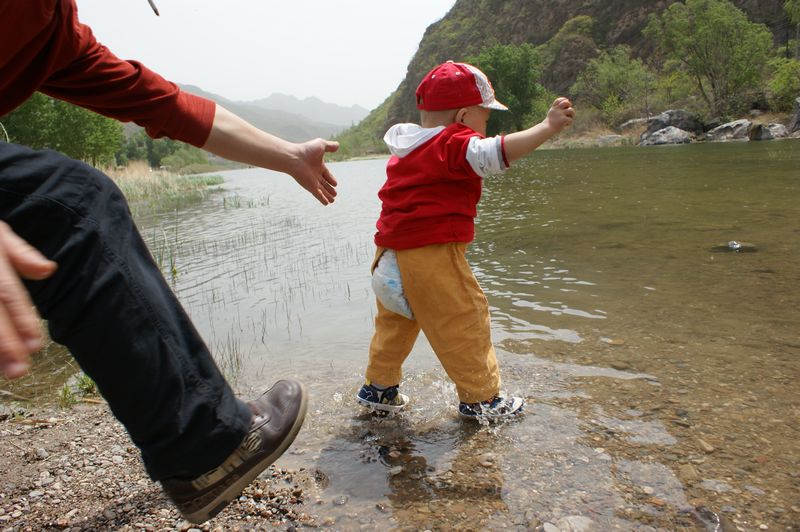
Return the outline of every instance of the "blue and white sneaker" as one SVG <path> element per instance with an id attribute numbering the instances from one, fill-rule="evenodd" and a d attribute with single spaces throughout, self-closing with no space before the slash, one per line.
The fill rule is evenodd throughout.
<path id="1" fill-rule="evenodd" d="M 374 386 L 368 381 L 361 387 L 356 398 L 359 403 L 374 410 L 393 413 L 401 410 L 408 404 L 409 400 L 408 396 L 399 393 L 399 386 L 397 385 L 381 389 Z"/>
<path id="2" fill-rule="evenodd" d="M 459 413 L 462 418 L 471 419 L 493 421 L 504 419 L 520 414 L 524 406 L 524 400 L 519 397 L 509 397 L 495 396 L 494 398 L 486 401 L 475 403 L 469 403 L 461 402 L 459 405 Z"/>

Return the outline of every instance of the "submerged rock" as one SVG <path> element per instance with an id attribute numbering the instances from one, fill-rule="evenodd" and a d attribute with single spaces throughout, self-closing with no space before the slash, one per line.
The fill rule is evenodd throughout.
<path id="1" fill-rule="evenodd" d="M 732 241 L 727 242 L 729 243 L 715 245 L 711 249 L 712 252 L 739 252 L 743 253 L 748 252 L 755 252 L 759 250 L 754 244 L 746 242 Z"/>

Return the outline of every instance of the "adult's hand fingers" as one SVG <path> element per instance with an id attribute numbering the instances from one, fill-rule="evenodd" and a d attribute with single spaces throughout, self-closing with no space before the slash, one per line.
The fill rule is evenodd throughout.
<path id="1" fill-rule="evenodd" d="M 56 266 L 14 233 L 5 223 L 0 222 L 0 370 L 7 378 L 15 378 L 25 373 L 29 365 L 29 355 L 39 349 L 41 345 L 40 320 L 19 277 L 34 279 L 42 279 L 48 277 L 55 270 Z"/>
<path id="2" fill-rule="evenodd" d="M 0 220 L 0 253 L 4 253 L 7 257 L 12 267 L 21 277 L 32 280 L 40 280 L 49 277 L 56 269 L 56 263 L 48 259 L 24 240 L 15 234 L 7 224 Z"/>
<path id="3" fill-rule="evenodd" d="M 321 204 L 326 205 L 333 202 L 337 193 L 335 189 L 338 183 L 324 162 L 324 155 L 338 150 L 339 146 L 338 142 L 328 141 L 321 139 L 316 139 L 303 145 L 301 159 L 303 165 L 300 171 L 295 175 L 295 179 L 315 197 Z"/>

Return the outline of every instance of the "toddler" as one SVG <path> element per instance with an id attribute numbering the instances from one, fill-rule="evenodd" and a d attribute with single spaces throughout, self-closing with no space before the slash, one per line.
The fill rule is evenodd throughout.
<path id="1" fill-rule="evenodd" d="M 496 420 L 521 413 L 525 401 L 518 397 L 506 397 L 500 393 L 500 376 L 491 337 L 488 303 L 465 257 L 466 247 L 473 239 L 476 207 L 480 198 L 483 178 L 507 169 L 512 162 L 529 153 L 570 124 L 576 114 L 568 98 L 557 98 L 543 121 L 527 130 L 486 138 L 486 128 L 491 110 L 505 111 L 485 74 L 472 65 L 449 61 L 430 70 L 416 89 L 417 106 L 421 113 L 421 124 L 396 124 L 383 137 L 393 154 L 387 164 L 387 180 L 379 192 L 382 206 L 375 236 L 377 251 L 372 267 L 378 309 L 364 384 L 357 394 L 358 402 L 374 410 L 393 412 L 403 409 L 410 399 L 399 391 L 401 368 L 422 329 L 446 372 L 455 383 L 462 418 Z"/>

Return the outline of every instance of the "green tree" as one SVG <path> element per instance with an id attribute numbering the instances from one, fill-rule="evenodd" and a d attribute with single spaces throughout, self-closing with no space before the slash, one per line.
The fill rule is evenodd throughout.
<path id="1" fill-rule="evenodd" d="M 800 60 L 800 0 L 786 0 L 784 4 L 784 8 L 788 16 L 791 23 L 795 25 L 795 58 Z"/>
<path id="2" fill-rule="evenodd" d="M 122 125 L 117 121 L 60 100 L 53 100 L 53 105 L 55 109 L 55 120 L 52 126 L 52 137 L 50 141 L 51 147 L 60 151 L 70 157 L 88 162 L 94 165 L 111 163 L 122 138 Z"/>
<path id="3" fill-rule="evenodd" d="M 147 135 L 142 129 L 123 139 L 116 154 L 116 161 L 118 165 L 125 165 L 130 161 L 143 160 L 147 160 Z"/>
<path id="4" fill-rule="evenodd" d="M 668 58 L 678 61 L 694 79 L 698 89 L 713 115 L 724 117 L 731 116 L 744 109 L 761 84 L 763 69 L 771 55 L 772 33 L 762 24 L 752 23 L 744 13 L 727 0 L 687 0 L 673 4 L 660 16 L 652 15 L 644 33 L 655 41 Z"/>
<path id="5" fill-rule="evenodd" d="M 528 117 L 537 105 L 537 101 L 547 93 L 539 82 L 541 74 L 540 58 L 534 46 L 526 43 L 521 45 L 494 45 L 481 52 L 477 57 L 469 58 L 467 62 L 473 64 L 484 72 L 491 81 L 499 100 L 509 107 L 509 112 L 492 112 L 487 128 L 487 134 L 492 135 L 505 131 L 516 131 L 524 128 Z"/>
<path id="6" fill-rule="evenodd" d="M 181 144 L 175 152 L 162 158 L 161 164 L 167 167 L 172 171 L 180 173 L 186 169 L 203 165 L 208 164 L 208 158 L 206 152 L 193 146 L 186 144 Z"/>
<path id="7" fill-rule="evenodd" d="M 800 94 L 800 60 L 794 59 L 779 58 L 772 61 L 770 65 L 774 70 L 774 74 L 768 83 L 770 105 L 774 110 L 788 112 L 793 109 L 794 101 Z"/>
<path id="8" fill-rule="evenodd" d="M 52 147 L 50 143 L 52 135 L 52 125 L 55 121 L 55 110 L 51 99 L 40 93 L 35 93 L 28 101 L 1 119 L 11 142 L 28 146 L 35 149 L 42 149 Z"/>
<path id="9" fill-rule="evenodd" d="M 159 168 L 162 164 L 162 159 L 176 152 L 179 147 L 179 143 L 168 138 L 153 139 L 149 136 L 145 138 L 145 142 L 147 153 L 147 158 L 149 165 L 153 168 Z"/>
<path id="10" fill-rule="evenodd" d="M 70 157 L 88 162 L 94 165 L 111 162 L 122 138 L 122 126 L 116 121 L 62 101 L 53 99 L 40 93 L 35 93 L 30 99 L 14 111 L 2 119 L 12 141 L 36 149 L 52 149 L 60 151 Z"/>
<path id="11" fill-rule="evenodd" d="M 576 98 L 586 102 L 601 111 L 604 121 L 610 125 L 616 125 L 622 120 L 633 114 L 646 114 L 650 112 L 648 98 L 653 86 L 655 77 L 639 59 L 632 58 L 630 47 L 620 45 L 607 52 L 601 52 L 600 56 L 590 61 L 571 89 Z"/>

